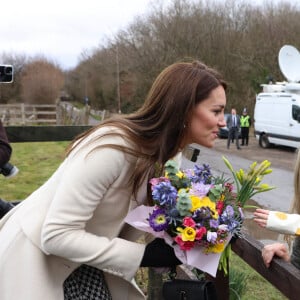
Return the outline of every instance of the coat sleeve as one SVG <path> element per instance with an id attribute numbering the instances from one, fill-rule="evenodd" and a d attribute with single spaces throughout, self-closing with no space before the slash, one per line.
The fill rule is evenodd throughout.
<path id="1" fill-rule="evenodd" d="M 6 134 L 5 129 L 1 121 L 0 122 L 0 167 L 2 166 L 10 160 L 12 149 L 10 145 Z"/>
<path id="2" fill-rule="evenodd" d="M 75 155 L 68 160 L 62 177 L 42 227 L 41 238 L 42 248 L 46 253 L 57 255 L 78 263 L 91 265 L 114 275 L 122 277 L 127 280 L 131 280 L 139 267 L 145 250 L 145 245 L 120 238 L 116 235 L 109 236 L 109 227 L 122 227 L 122 221 L 120 215 L 126 216 L 127 212 L 123 208 L 128 207 L 130 199 L 118 191 L 123 188 L 126 192 L 126 180 L 132 170 L 132 166 L 130 162 L 121 151 L 108 148 L 93 149 L 87 156 L 85 151 Z M 99 220 L 95 220 L 98 234 L 93 233 L 87 229 L 87 225 L 91 219 L 95 219 L 94 214 L 96 210 Z M 118 193 L 118 197 L 107 197 L 107 192 L 113 195 L 112 190 Z M 118 201 L 111 205 L 110 201 Z"/>
<path id="3" fill-rule="evenodd" d="M 281 212 L 275 211 L 270 211 L 269 214 L 267 222 L 266 228 L 273 231 L 284 234 L 296 235 L 300 235 L 300 215 L 296 214 L 289 214 Z"/>

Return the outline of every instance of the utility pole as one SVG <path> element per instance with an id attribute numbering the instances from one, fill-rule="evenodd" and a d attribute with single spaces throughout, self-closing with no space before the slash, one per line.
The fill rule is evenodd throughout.
<path id="1" fill-rule="evenodd" d="M 117 95 L 118 109 L 118 113 L 121 114 L 121 107 L 120 90 L 120 76 L 119 72 L 120 74 L 119 65 L 119 57 L 118 44 L 116 47 L 116 67 L 117 77 L 116 75 L 117 81 Z"/>

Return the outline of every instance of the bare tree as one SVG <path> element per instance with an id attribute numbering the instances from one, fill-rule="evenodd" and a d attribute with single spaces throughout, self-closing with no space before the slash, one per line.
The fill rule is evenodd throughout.
<path id="1" fill-rule="evenodd" d="M 246 0 L 227 0 L 222 2 L 207 0 L 192 1 L 184 0 L 175 0 L 166 7 L 162 5 L 163 1 L 153 3 L 151 10 L 146 16 L 138 17 L 128 26 L 106 41 L 106 45 L 85 54 L 79 66 L 76 70 L 76 80 L 70 89 L 80 98 L 83 94 L 84 79 L 89 72 L 88 91 L 94 105 L 103 108 L 115 110 L 117 106 L 117 78 L 120 78 L 120 96 L 123 107 L 121 111 L 128 112 L 139 107 L 144 100 L 154 78 L 164 67 L 179 60 L 186 60 L 197 59 L 220 70 L 224 75 L 229 84 L 228 95 L 228 106 L 235 106 L 240 112 L 245 105 L 250 112 L 254 110 L 255 96 L 261 89 L 260 84 L 265 83 L 270 76 L 277 80 L 284 80 L 278 66 L 277 56 L 280 49 L 284 44 L 291 44 L 300 49 L 299 33 L 300 7 L 285 1 L 275 4 L 271 1 L 266 1 L 262 6 Z M 116 47 L 118 48 L 119 71 L 116 71 Z"/>
<path id="2" fill-rule="evenodd" d="M 56 102 L 64 85 L 64 75 L 61 69 L 57 66 L 43 58 L 37 58 L 32 61 L 25 66 L 22 72 L 21 79 L 21 95 L 22 99 L 25 103 L 42 104 L 52 104 Z"/>

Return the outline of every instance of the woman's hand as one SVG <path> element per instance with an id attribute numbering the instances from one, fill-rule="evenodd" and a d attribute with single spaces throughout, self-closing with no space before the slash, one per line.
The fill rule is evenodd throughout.
<path id="1" fill-rule="evenodd" d="M 267 268 L 269 267 L 272 260 L 275 255 L 283 259 L 283 260 L 288 262 L 290 259 L 290 258 L 287 246 L 285 244 L 279 243 L 273 243 L 275 244 L 271 244 L 264 246 L 264 248 L 262 250 L 262 256 L 264 263 Z"/>
<path id="2" fill-rule="evenodd" d="M 255 213 L 254 211 L 254 217 L 256 218 L 252 219 L 260 226 L 265 228 L 266 227 L 269 214 L 269 210 L 261 209 L 256 209 Z"/>

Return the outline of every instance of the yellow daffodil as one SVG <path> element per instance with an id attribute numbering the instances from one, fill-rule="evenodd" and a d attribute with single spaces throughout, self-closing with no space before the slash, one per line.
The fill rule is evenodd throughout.
<path id="1" fill-rule="evenodd" d="M 218 243 L 214 244 L 214 245 L 210 247 L 209 251 L 213 253 L 219 253 L 223 252 L 225 247 L 224 244 L 225 243 Z"/>
<path id="2" fill-rule="evenodd" d="M 269 168 L 271 164 L 268 160 L 265 160 L 258 165 L 257 166 L 257 162 L 252 163 L 248 172 L 246 173 L 241 169 L 237 172 L 235 172 L 229 160 L 223 157 L 223 159 L 226 165 L 231 172 L 234 178 L 236 185 L 236 192 L 237 196 L 236 197 L 237 203 L 243 207 L 248 200 L 256 194 L 270 190 L 274 188 L 270 186 L 259 185 L 263 179 L 264 175 L 271 173 L 273 171 Z"/>
<path id="3" fill-rule="evenodd" d="M 183 241 L 194 241 L 196 236 L 196 230 L 194 228 L 190 227 L 180 228 L 182 227 L 177 227 L 177 231 L 181 233 L 182 242 Z"/>

